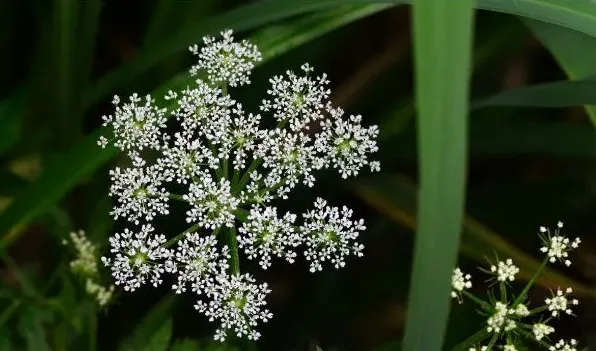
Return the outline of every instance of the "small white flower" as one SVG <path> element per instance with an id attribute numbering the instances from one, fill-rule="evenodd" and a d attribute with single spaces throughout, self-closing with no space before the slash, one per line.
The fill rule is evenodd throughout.
<path id="1" fill-rule="evenodd" d="M 344 206 L 341 211 L 336 207 L 329 207 L 324 199 L 318 198 L 314 204 L 315 209 L 307 212 L 304 216 L 305 222 L 299 229 L 305 237 L 307 248 L 304 254 L 307 260 L 310 261 L 310 271 L 314 272 L 322 270 L 322 262 L 329 261 L 337 268 L 345 266 L 345 256 L 352 254 L 361 257 L 364 246 L 354 241 L 359 237 L 359 232 L 365 230 L 364 220 L 351 221 L 352 211 Z"/>
<path id="2" fill-rule="evenodd" d="M 299 234 L 295 232 L 293 225 L 296 218 L 295 214 L 287 213 L 281 218 L 277 218 L 277 209 L 274 207 L 268 207 L 262 208 L 254 206 L 251 210 L 249 215 L 242 227 L 238 230 L 240 234 L 238 237 L 239 248 L 243 248 L 249 259 L 254 259 L 259 258 L 259 263 L 264 270 L 271 266 L 271 255 L 286 259 L 289 263 L 293 263 L 297 253 L 293 249 L 300 244 L 301 240 Z"/>
<path id="3" fill-rule="evenodd" d="M 126 228 L 123 233 L 117 233 L 109 239 L 111 249 L 110 252 L 116 254 L 114 259 L 102 257 L 103 264 L 111 269 L 112 275 L 116 281 L 116 285 L 124 285 L 124 289 L 131 292 L 135 290 L 146 283 L 148 279 L 155 288 L 162 283 L 161 275 L 165 272 L 164 267 L 158 260 L 171 257 L 171 252 L 162 246 L 166 241 L 165 236 L 152 234 L 154 228 L 150 225 L 142 225 L 140 232 L 133 232 Z"/>
<path id="4" fill-rule="evenodd" d="M 265 308 L 266 304 L 265 297 L 271 291 L 266 283 L 259 284 L 255 284 L 255 280 L 248 274 L 240 275 L 232 275 L 222 274 L 215 277 L 215 284 L 210 286 L 207 293 L 211 300 L 207 302 L 200 300 L 195 304 L 195 309 L 202 313 L 212 321 L 216 321 L 220 324 L 214 335 L 214 339 L 224 342 L 229 332 L 235 333 L 237 337 L 241 337 L 245 336 L 251 340 L 259 340 L 260 333 L 254 329 L 260 322 L 266 322 L 272 318 L 272 314 Z"/>
<path id="5" fill-rule="evenodd" d="M 552 312 L 552 316 L 559 316 L 560 312 L 564 312 L 569 315 L 572 315 L 572 310 L 568 307 L 571 305 L 578 305 L 579 303 L 577 299 L 567 299 L 568 295 L 572 293 L 572 288 L 567 288 L 564 293 L 559 287 L 554 294 L 553 293 L 551 298 L 545 299 L 545 302 L 548 307 L 548 310 Z"/>
<path id="6" fill-rule="evenodd" d="M 532 330 L 536 340 L 540 341 L 543 338 L 549 335 L 550 334 L 555 332 L 554 328 L 548 325 L 541 323 L 537 323 L 533 325 Z"/>
<path id="7" fill-rule="evenodd" d="M 115 115 L 103 116 L 104 126 L 111 125 L 113 129 L 116 139 L 113 145 L 123 150 L 141 149 L 145 148 L 158 149 L 162 146 L 163 141 L 167 139 L 167 135 L 162 135 L 162 129 L 165 129 L 167 118 L 165 116 L 167 109 L 161 109 L 155 106 L 155 102 L 149 94 L 145 98 L 145 103 L 141 104 L 142 100 L 137 94 L 133 94 L 130 98 L 130 102 L 119 107 L 119 100 L 116 96 L 114 100 L 116 107 Z M 108 144 L 105 137 L 99 140 L 100 145 L 104 146 Z"/>
<path id="8" fill-rule="evenodd" d="M 318 160 L 314 148 L 310 143 L 310 137 L 301 133 L 292 134 L 286 130 L 274 129 L 269 132 L 256 151 L 256 156 L 263 158 L 263 167 L 269 172 L 265 174 L 264 181 L 264 185 L 268 188 L 273 189 L 277 189 L 277 195 L 285 199 L 287 193 L 297 185 L 302 180 L 302 184 L 312 187 L 316 178 L 312 174 L 314 170 L 319 169 Z"/>
<path id="9" fill-rule="evenodd" d="M 175 145 L 170 147 L 163 148 L 163 157 L 157 160 L 162 169 L 170 173 L 175 180 L 180 184 L 187 184 L 188 180 L 195 178 L 202 178 L 206 168 L 213 168 L 217 167 L 219 159 L 215 157 L 210 149 L 202 143 L 200 139 L 193 139 L 187 134 L 176 133 L 174 136 Z"/>
<path id="10" fill-rule="evenodd" d="M 515 351 L 519 350 L 514 346 L 516 345 L 508 344 L 503 346 L 503 351 Z"/>
<path id="11" fill-rule="evenodd" d="M 217 248 L 217 238 L 213 235 L 201 237 L 196 233 L 188 233 L 185 238 L 178 243 L 178 247 L 175 254 L 175 259 L 179 267 L 177 269 L 178 276 L 177 283 L 172 288 L 179 294 L 186 291 L 186 285 L 191 282 L 192 291 L 198 294 L 202 294 L 208 287 L 214 283 L 214 276 L 224 273 L 228 269 L 229 251 L 226 245 L 221 250 Z"/>
<path id="12" fill-rule="evenodd" d="M 452 290 L 451 294 L 452 298 L 459 298 L 461 304 L 461 293 L 464 289 L 468 289 L 472 288 L 471 275 L 469 274 L 464 274 L 459 268 L 455 268 L 452 277 Z"/>
<path id="13" fill-rule="evenodd" d="M 226 179 L 222 177 L 217 184 L 208 174 L 204 174 L 200 182 L 191 184 L 189 188 L 189 193 L 183 196 L 184 200 L 191 204 L 192 208 L 187 213 L 187 223 L 195 223 L 207 229 L 216 229 L 220 227 L 225 226 L 230 228 L 234 226 L 234 216 L 233 212 L 237 207 L 240 200 L 231 195 L 231 189 L 230 182 Z"/>
<path id="14" fill-rule="evenodd" d="M 319 120 L 323 118 L 323 114 L 328 103 L 330 91 L 327 87 L 329 82 L 325 73 L 313 79 L 308 76 L 299 77 L 293 72 L 288 70 L 286 73 L 287 77 L 280 76 L 276 76 L 270 79 L 271 87 L 266 93 L 271 96 L 271 100 L 265 99 L 262 101 L 261 110 L 265 112 L 273 111 L 273 117 L 279 122 L 289 122 L 290 129 L 295 132 L 307 129 L 310 122 Z M 306 74 L 313 70 L 311 67 L 303 64 L 302 69 Z"/>
<path id="15" fill-rule="evenodd" d="M 109 195 L 117 198 L 117 204 L 111 212 L 115 219 L 122 217 L 138 224 L 141 217 L 150 222 L 157 214 L 165 215 L 169 213 L 168 206 L 168 200 L 169 192 L 163 187 L 163 183 L 169 178 L 168 174 L 158 165 L 142 168 L 130 168 L 122 169 L 117 167 L 109 172 L 112 183 Z"/>
<path id="16" fill-rule="evenodd" d="M 107 288 L 98 284 L 92 279 L 88 278 L 85 284 L 85 291 L 90 295 L 94 296 L 99 306 L 102 307 L 106 306 L 110 301 L 112 299 L 115 288 L 112 284 Z"/>
<path id="17" fill-rule="evenodd" d="M 574 339 L 572 339 L 568 342 L 562 339 L 561 338 L 554 346 L 550 346 L 549 351 L 577 351 L 577 341 Z"/>
<path id="18" fill-rule="evenodd" d="M 487 332 L 499 333 L 503 331 L 508 331 L 512 330 L 516 328 L 516 322 L 513 320 L 508 318 L 508 315 L 511 314 L 511 310 L 509 310 L 507 305 L 501 302 L 496 302 L 495 306 L 495 310 L 492 315 L 488 318 L 487 323 Z"/>
<path id="19" fill-rule="evenodd" d="M 546 253 L 549 260 L 552 263 L 559 261 L 563 263 L 567 266 L 571 266 L 571 262 L 568 258 L 568 252 L 577 248 L 582 241 L 577 237 L 572 241 L 568 238 L 560 235 L 560 228 L 562 228 L 562 222 L 559 222 L 554 236 L 551 236 L 550 231 L 546 228 L 542 231 L 543 227 L 540 228 L 541 233 L 547 233 L 547 236 L 541 236 L 544 246 L 540 249 L 542 253 Z"/>
<path id="20" fill-rule="evenodd" d="M 470 351 L 487 351 L 488 349 L 488 347 L 486 346 L 482 346 L 477 348 L 475 347 L 473 347 L 468 350 Z"/>
<path id="21" fill-rule="evenodd" d="M 497 280 L 501 282 L 514 281 L 516 274 L 520 272 L 519 268 L 514 265 L 512 259 L 508 259 L 505 261 L 499 261 L 497 265 L 498 266 L 492 265 L 490 269 L 492 273 L 496 274 Z"/>
<path id="22" fill-rule="evenodd" d="M 332 117 L 321 122 L 321 132 L 316 135 L 315 146 L 316 150 L 324 155 L 325 163 L 325 167 L 331 167 L 338 170 L 338 171 L 344 179 L 358 174 L 361 168 L 368 165 L 371 171 L 380 171 L 380 165 L 378 161 L 369 161 L 367 156 L 378 151 L 376 140 L 378 134 L 378 130 L 377 126 L 371 126 L 367 128 L 361 126 L 362 117 L 353 115 L 346 119 L 342 119 L 343 114 L 343 110 L 339 108 L 334 109 L 328 108 Z"/>
<path id="23" fill-rule="evenodd" d="M 230 112 L 235 103 L 229 95 L 224 96 L 220 88 L 210 86 L 201 80 L 197 80 L 196 85 L 192 88 L 188 87 L 182 91 L 180 98 L 178 100 L 178 108 L 172 113 L 175 118 L 180 121 L 184 133 L 192 135 L 196 137 L 204 136 L 209 142 L 217 144 L 225 134 L 231 121 Z"/>
<path id="24" fill-rule="evenodd" d="M 199 50 L 197 45 L 191 46 L 189 49 L 192 53 L 199 56 L 199 60 L 198 64 L 192 67 L 190 71 L 191 75 L 196 75 L 199 70 L 205 70 L 210 81 L 215 84 L 226 83 L 233 87 L 250 84 L 249 74 L 255 66 L 255 63 L 262 60 L 262 56 L 257 47 L 245 40 L 239 43 L 234 41 L 232 30 L 227 30 L 220 33 L 223 38 L 218 41 L 215 38 L 207 36 L 203 38 L 205 45 Z"/>
<path id="25" fill-rule="evenodd" d="M 510 314 L 514 314 L 520 317 L 525 317 L 530 315 L 530 312 L 526 305 L 519 303 L 516 307 L 510 310 Z"/>
<path id="26" fill-rule="evenodd" d="M 97 263 L 98 259 L 97 254 L 97 246 L 92 243 L 86 236 L 84 231 L 70 232 L 70 239 L 78 257 L 69 263 L 72 271 L 79 272 L 86 276 L 96 275 L 98 271 Z"/>

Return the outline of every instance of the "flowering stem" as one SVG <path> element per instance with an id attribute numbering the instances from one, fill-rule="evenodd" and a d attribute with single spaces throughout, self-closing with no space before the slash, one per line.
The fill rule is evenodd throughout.
<path id="1" fill-rule="evenodd" d="M 489 304 L 465 290 L 463 290 L 462 293 L 464 295 L 477 304 L 481 307 L 486 311 L 490 311 L 492 307 Z"/>
<path id="2" fill-rule="evenodd" d="M 163 247 L 168 248 L 175 244 L 187 234 L 195 231 L 201 227 L 199 224 L 195 224 L 187 229 L 181 233 L 177 235 L 163 244 Z"/>
<path id="3" fill-rule="evenodd" d="M 482 342 L 488 335 L 488 332 L 484 329 L 482 329 L 477 332 L 465 340 L 461 343 L 452 348 L 452 351 L 459 351 L 468 350 L 471 345 Z"/>
<path id="4" fill-rule="evenodd" d="M 532 278 L 526 285 L 522 291 L 518 296 L 514 302 L 513 305 L 514 306 L 518 304 L 524 299 L 527 294 L 529 290 L 534 284 L 539 277 L 543 269 L 546 265 L 548 261 L 548 257 L 545 257 L 541 265 L 536 272 Z"/>

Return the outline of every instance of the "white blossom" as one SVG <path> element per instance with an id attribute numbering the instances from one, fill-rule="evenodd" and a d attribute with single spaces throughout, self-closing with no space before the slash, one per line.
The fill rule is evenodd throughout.
<path id="1" fill-rule="evenodd" d="M 572 241 L 568 238 L 560 235 L 560 230 L 564 224 L 559 221 L 554 236 L 551 236 L 550 231 L 544 227 L 540 227 L 540 232 L 548 235 L 542 235 L 541 237 L 544 246 L 540 249 L 542 253 L 546 253 L 549 260 L 552 263 L 559 261 L 563 263 L 567 266 L 571 266 L 571 262 L 568 258 L 568 252 L 577 248 L 582 241 L 577 237 Z"/>
<path id="2" fill-rule="evenodd" d="M 577 341 L 574 339 L 569 340 L 571 341 L 566 341 L 562 339 L 561 340 L 557 342 L 554 346 L 550 346 L 549 351 L 577 351 Z"/>
<path id="3" fill-rule="evenodd" d="M 142 225 L 140 232 L 133 232 L 126 228 L 123 233 L 118 233 L 109 238 L 110 246 L 110 252 L 115 255 L 114 259 L 102 257 L 103 264 L 111 269 L 116 285 L 123 285 L 126 291 L 133 291 L 143 285 L 149 280 L 151 284 L 156 287 L 163 282 L 161 277 L 165 270 L 163 264 L 159 260 L 171 257 L 171 252 L 162 246 L 166 241 L 165 236 L 152 234 L 154 228 L 150 225 Z"/>
<path id="4" fill-rule="evenodd" d="M 471 275 L 463 273 L 460 268 L 455 268 L 452 275 L 452 280 L 451 284 L 453 289 L 451 293 L 452 298 L 458 298 L 461 304 L 461 293 L 466 289 L 472 288 Z"/>
<path id="5" fill-rule="evenodd" d="M 559 288 L 555 291 L 557 292 L 552 293 L 552 297 L 545 299 L 545 303 L 548 308 L 548 310 L 552 312 L 552 316 L 559 316 L 560 312 L 564 312 L 569 315 L 573 314 L 571 308 L 570 310 L 570 305 L 578 305 L 579 301 L 576 299 L 568 299 L 568 295 L 572 293 L 572 289 L 568 288 L 564 291 Z"/>
<path id="6" fill-rule="evenodd" d="M 312 121 L 317 121 L 324 117 L 325 108 L 328 104 L 330 91 L 327 87 L 329 82 L 325 73 L 320 76 L 313 79 L 307 75 L 299 77 L 293 72 L 288 70 L 286 73 L 287 77 L 281 76 L 276 76 L 270 79 L 271 87 L 267 92 L 271 99 L 263 99 L 261 106 L 261 110 L 265 112 L 273 112 L 273 117 L 280 122 L 289 122 L 290 129 L 295 132 L 304 129 L 308 129 L 308 124 Z M 307 74 L 311 71 L 311 67 L 307 63 L 300 68 Z"/>
<path id="7" fill-rule="evenodd" d="M 487 323 L 487 331 L 489 332 L 498 333 L 510 331 L 516 328 L 517 325 L 514 319 L 509 318 L 509 315 L 513 313 L 511 311 L 507 305 L 499 301 L 495 302 L 495 308 L 493 314 L 488 318 Z"/>
<path id="8" fill-rule="evenodd" d="M 215 284 L 211 285 L 207 294 L 212 299 L 207 302 L 200 300 L 195 304 L 195 309 L 206 316 L 212 321 L 216 321 L 219 325 L 214 336 L 214 340 L 224 341 L 230 331 L 239 337 L 245 336 L 251 340 L 258 340 L 260 337 L 260 333 L 254 329 L 260 322 L 266 322 L 272 318 L 272 314 L 265 308 L 266 304 L 265 297 L 271 291 L 266 283 L 256 284 L 254 279 L 249 274 L 239 275 L 224 275 L 222 274 L 215 277 Z"/>
<path id="9" fill-rule="evenodd" d="M 192 291 L 198 294 L 202 294 L 208 287 L 214 283 L 214 277 L 219 274 L 223 274 L 228 269 L 229 251 L 226 245 L 222 249 L 218 249 L 216 236 L 212 235 L 202 237 L 197 233 L 188 233 L 185 238 L 179 242 L 175 255 L 175 259 L 177 267 L 177 282 L 173 285 L 173 289 L 179 294 L 186 291 L 186 285 L 190 282 Z"/>
<path id="10" fill-rule="evenodd" d="M 104 126 L 111 125 L 116 139 L 114 145 L 122 150 L 141 149 L 146 148 L 159 149 L 163 143 L 164 139 L 167 140 L 167 135 L 162 134 L 162 129 L 164 129 L 167 121 L 166 114 L 167 109 L 157 107 L 154 101 L 149 94 L 145 98 L 145 103 L 142 105 L 142 100 L 136 93 L 130 96 L 130 102 L 120 107 L 119 104 L 120 100 L 116 95 L 113 102 L 116 107 L 115 115 L 103 116 Z M 107 140 L 104 136 L 98 142 L 100 146 L 105 147 L 107 144 Z"/>
<path id="11" fill-rule="evenodd" d="M 226 178 L 221 178 L 219 182 L 215 182 L 208 174 L 204 174 L 199 183 L 192 183 L 189 188 L 189 193 L 183 196 L 184 200 L 191 204 L 192 208 L 187 213 L 187 223 L 195 223 L 207 229 L 214 229 L 224 226 L 232 228 L 234 225 L 234 216 L 233 212 L 237 207 L 240 200 L 230 194 L 231 189 L 230 183 Z"/>
<path id="12" fill-rule="evenodd" d="M 281 258 L 285 258 L 287 262 L 293 263 L 296 256 L 294 248 L 300 244 L 301 240 L 300 236 L 294 229 L 293 224 L 296 219 L 296 215 L 287 212 L 282 218 L 277 218 L 277 209 L 274 207 L 269 207 L 261 208 L 255 205 L 251 210 L 249 215 L 242 227 L 238 228 L 239 234 L 238 239 L 239 247 L 243 248 L 249 259 L 259 259 L 259 263 L 264 270 L 271 266 L 271 256 L 273 255 Z"/>
<path id="13" fill-rule="evenodd" d="M 537 323 L 533 325 L 532 330 L 534 335 L 537 341 L 538 340 L 539 341 L 550 334 L 555 332 L 555 329 L 552 327 L 543 323 Z"/>
<path id="14" fill-rule="evenodd" d="M 94 275 L 98 273 L 98 269 L 97 264 L 98 260 L 97 253 L 98 248 L 86 236 L 84 230 L 80 230 L 77 232 L 71 232 L 69 235 L 72 245 L 76 252 L 77 256 L 70 264 L 71 270 L 76 272 L 80 272 L 84 275 Z"/>
<path id="15" fill-rule="evenodd" d="M 361 257 L 364 246 L 356 242 L 360 231 L 366 230 L 363 220 L 351 221 L 352 211 L 344 206 L 340 212 L 339 208 L 327 206 L 327 202 L 318 197 L 314 204 L 315 209 L 307 212 L 303 215 L 305 222 L 299 229 L 303 234 L 307 248 L 304 253 L 305 257 L 310 263 L 310 271 L 314 272 L 322 270 L 322 263 L 329 261 L 333 264 L 336 269 L 345 266 L 345 257 L 349 255 L 354 255 Z"/>
<path id="16" fill-rule="evenodd" d="M 167 215 L 169 212 L 168 200 L 169 192 L 163 187 L 163 183 L 168 179 L 168 175 L 158 164 L 153 166 L 142 168 L 130 168 L 122 169 L 117 167 L 109 172 L 112 183 L 109 195 L 117 198 L 117 204 L 111 212 L 115 220 L 122 216 L 138 225 L 140 217 L 150 222 L 157 214 Z"/>
<path id="17" fill-rule="evenodd" d="M 353 115 L 346 119 L 342 118 L 344 111 L 340 108 L 328 109 L 332 117 L 321 122 L 322 131 L 316 135 L 315 146 L 317 151 L 325 155 L 325 166 L 337 169 L 343 178 L 357 175 L 362 167 L 368 165 L 371 171 L 380 171 L 380 165 L 378 161 L 368 161 L 369 154 L 376 153 L 378 149 L 376 141 L 378 134 L 378 130 L 377 126 L 373 126 L 366 128 L 361 126 L 362 117 Z"/>
<path id="18" fill-rule="evenodd" d="M 215 84 L 226 83 L 233 87 L 250 84 L 249 75 L 256 63 L 262 60 L 262 56 L 257 47 L 245 40 L 239 43 L 234 41 L 232 30 L 221 31 L 222 40 L 217 41 L 214 37 L 207 36 L 203 38 L 205 44 L 199 52 L 198 45 L 191 46 L 189 49 L 193 54 L 198 55 L 199 59 L 197 65 L 193 66 L 190 71 L 191 75 L 195 75 L 201 70 L 206 71 L 208 77 L 211 82 Z"/>
<path id="19" fill-rule="evenodd" d="M 519 273 L 519 268 L 514 265 L 512 259 L 508 259 L 505 261 L 498 261 L 497 266 L 493 265 L 490 267 L 491 272 L 495 274 L 498 281 L 503 282 L 510 281 L 514 281 L 516 273 Z"/>

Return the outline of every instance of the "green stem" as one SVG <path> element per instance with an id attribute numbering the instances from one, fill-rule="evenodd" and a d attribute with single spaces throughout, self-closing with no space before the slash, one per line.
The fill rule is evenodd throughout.
<path id="1" fill-rule="evenodd" d="M 541 265 L 536 272 L 532 278 L 526 285 L 522 291 L 518 296 L 514 302 L 513 305 L 514 306 L 518 304 L 524 299 L 528 292 L 531 287 L 532 287 L 539 277 L 543 269 L 546 265 L 548 261 L 548 257 L 545 257 Z"/>
<path id="2" fill-rule="evenodd" d="M 471 346 L 475 344 L 480 343 L 488 336 L 488 332 L 483 328 L 465 340 L 461 343 L 452 348 L 452 351 L 461 351 L 468 350 Z"/>
<path id="3" fill-rule="evenodd" d="M 489 312 L 492 310 L 492 306 L 486 302 L 475 296 L 469 292 L 465 290 L 463 290 L 462 293 L 464 295 L 477 304 L 483 309 L 487 312 Z"/>
<path id="4" fill-rule="evenodd" d="M 166 242 L 166 243 L 163 244 L 163 247 L 168 248 L 175 244 L 176 243 L 183 238 L 186 234 L 194 232 L 201 227 L 199 224 L 195 224 Z"/>
<path id="5" fill-rule="evenodd" d="M 230 273 L 233 275 L 238 275 L 240 272 L 239 261 L 238 246 L 236 234 L 236 228 L 234 227 L 232 228 L 225 228 L 224 232 L 226 241 L 230 250 L 231 261 L 230 264 Z"/>

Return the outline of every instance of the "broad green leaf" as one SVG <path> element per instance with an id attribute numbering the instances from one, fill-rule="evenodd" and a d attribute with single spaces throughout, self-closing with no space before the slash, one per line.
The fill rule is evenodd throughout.
<path id="1" fill-rule="evenodd" d="M 167 338 L 165 344 L 166 348 L 171 334 L 171 309 L 174 303 L 175 294 L 168 294 L 154 307 L 148 312 L 134 330 L 129 338 L 122 343 L 118 349 L 121 351 L 140 351 L 149 350 L 150 342 L 155 341 L 160 341 L 163 345 L 163 339 Z M 154 336 L 161 333 L 163 337 L 157 338 L 160 340 L 153 340 Z M 166 350 L 157 348 L 153 350 Z M 165 325 L 170 322 L 169 326 Z"/>
<path id="2" fill-rule="evenodd" d="M 116 150 L 111 147 L 104 149 L 99 148 L 96 143 L 100 135 L 105 134 L 104 130 L 96 130 L 81 143 L 58 157 L 55 161 L 54 167 L 45 170 L 41 177 L 22 193 L 16 199 L 5 211 L 0 214 L 0 233 L 7 233 L 0 241 L 0 252 L 13 242 L 20 235 L 22 228 L 53 205 L 82 180 L 117 154 Z M 264 58 L 263 63 L 329 31 L 385 8 L 379 5 L 352 7 L 348 10 L 343 8 L 329 12 L 324 16 L 320 14 L 316 16 L 317 20 L 310 21 L 303 19 L 290 23 L 283 27 L 278 27 L 276 34 L 269 31 L 257 33 L 255 43 L 260 46 L 259 38 L 263 38 L 265 42 L 261 49 Z M 156 90 L 164 93 L 175 86 L 182 87 L 194 81 L 188 74 L 184 73 Z M 297 25 L 303 31 L 297 32 L 291 29 Z"/>
<path id="3" fill-rule="evenodd" d="M 406 178 L 399 176 L 392 176 L 372 181 L 362 181 L 356 184 L 353 189 L 365 202 L 379 212 L 403 226 L 416 231 L 416 222 L 417 190 L 415 185 Z M 463 230 L 460 248 L 461 253 L 482 265 L 486 264 L 486 257 L 492 257 L 495 252 L 501 257 L 510 257 L 520 269 L 519 277 L 527 281 L 531 278 L 541 264 L 538 260 L 512 245 L 495 232 L 470 216 L 466 215 L 463 222 Z M 537 284 L 546 289 L 558 286 L 571 286 L 576 294 L 588 297 L 596 294 L 595 290 L 546 266 Z M 540 244 L 538 236 L 536 236 L 537 245 Z"/>
<path id="4" fill-rule="evenodd" d="M 525 23 L 552 54 L 555 59 L 571 80 L 580 80 L 593 78 L 596 73 L 596 67 L 594 63 L 596 59 L 596 38 L 591 36 L 568 29 L 550 25 L 539 21 L 530 20 L 526 20 Z M 585 109 L 593 125 L 596 129 L 596 106 L 586 106 Z M 589 86 L 585 86 L 585 92 L 580 92 L 583 94 L 593 94 L 595 85 L 593 84 Z M 583 103 L 594 103 L 592 99 Z"/>
<path id="5" fill-rule="evenodd" d="M 414 0 L 412 8 L 414 44 L 415 78 L 415 102 L 417 113 L 418 165 L 420 181 L 420 198 L 417 211 L 419 219 L 415 244 L 403 346 L 404 351 L 438 351 L 442 348 L 449 314 L 452 269 L 456 261 L 464 207 L 467 159 L 467 120 L 472 47 L 473 21 L 474 13 L 472 0 L 449 2 L 442 0 Z"/>
<path id="6" fill-rule="evenodd" d="M 573 81 L 563 81 L 527 86 L 506 91 L 484 98 L 472 103 L 471 109 L 495 106 L 541 107 L 545 107 L 556 108 L 572 106 L 578 106 L 590 104 L 596 104 L 596 77 L 589 77 L 584 79 Z"/>

